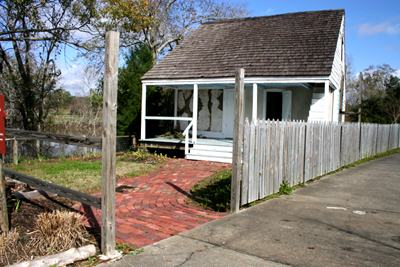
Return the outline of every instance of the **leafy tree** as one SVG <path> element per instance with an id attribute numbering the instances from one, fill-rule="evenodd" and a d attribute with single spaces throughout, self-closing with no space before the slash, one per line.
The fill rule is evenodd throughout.
<path id="1" fill-rule="evenodd" d="M 132 40 L 143 42 L 149 47 L 153 57 L 153 64 L 157 63 L 160 54 L 162 54 L 168 49 L 172 50 L 174 46 L 178 45 L 181 40 L 195 30 L 199 23 L 214 20 L 226 18 L 234 18 L 243 17 L 249 14 L 246 8 L 246 4 L 240 4 L 216 0 L 150 0 L 146 16 L 150 21 L 136 34 L 134 34 Z"/>
<path id="2" fill-rule="evenodd" d="M 138 134 L 140 127 L 141 101 L 141 90 L 142 92 L 141 78 L 152 66 L 152 55 L 148 47 L 141 43 L 129 51 L 125 58 L 125 66 L 119 70 L 118 93 L 117 127 L 117 135 L 132 134 Z M 148 93 L 150 94 L 154 88 L 150 87 Z"/>
<path id="3" fill-rule="evenodd" d="M 390 123 L 400 123 L 400 78 L 399 78 L 395 76 L 391 76 L 389 80 L 385 84 L 385 91 L 386 95 L 383 101 L 384 111 L 386 112 L 387 116 L 390 121 Z"/>
<path id="4" fill-rule="evenodd" d="M 347 63 L 346 69 L 347 103 L 347 110 L 358 112 L 359 106 L 359 94 L 360 86 L 362 86 L 362 122 L 379 123 L 391 123 L 392 121 L 389 117 L 387 109 L 387 103 L 393 103 L 393 101 L 389 101 L 388 95 L 390 94 L 389 88 L 391 83 L 390 81 L 394 82 L 393 78 L 394 70 L 390 65 L 386 64 L 375 66 L 371 65 L 356 77 L 353 72 L 352 59 L 350 58 Z M 348 117 L 352 121 L 358 121 L 358 115 L 352 115 Z"/>
<path id="5" fill-rule="evenodd" d="M 378 123 L 382 124 L 399 123 L 400 121 L 400 79 L 395 76 L 390 76 L 383 86 L 383 89 L 379 89 L 379 90 L 363 99 L 362 106 L 362 121 L 370 123 Z M 358 105 L 352 107 L 352 111 L 358 111 Z M 352 116 L 353 121 L 357 121 L 356 116 Z"/>
<path id="6" fill-rule="evenodd" d="M 129 51 L 125 58 L 126 62 L 124 67 L 120 69 L 119 73 L 118 92 L 117 128 L 117 135 L 135 134 L 139 136 L 140 130 L 142 87 L 141 82 L 141 78 L 153 65 L 153 61 L 152 54 L 148 46 L 144 44 L 139 44 Z M 154 116 L 171 116 L 173 113 L 173 94 L 172 90 L 164 89 L 160 87 L 148 86 L 146 91 L 147 95 L 147 115 Z M 151 135 L 160 134 L 169 130 L 172 126 L 171 122 L 148 121 L 146 129 Z"/>
<path id="7" fill-rule="evenodd" d="M 202 22 L 226 18 L 234 18 L 243 17 L 249 14 L 246 8 L 246 4 L 239 4 L 228 1 L 214 0 L 141 0 L 134 1 L 124 0 L 109 0 L 103 2 L 99 11 L 101 19 L 97 20 L 96 26 L 102 32 L 109 30 L 116 30 L 120 32 L 120 37 L 121 47 L 131 47 L 141 43 L 146 44 L 152 53 L 153 61 L 153 65 L 157 63 L 159 56 L 164 54 L 173 49 L 186 36 L 195 30 L 198 25 Z M 104 37 L 101 33 L 89 41 L 95 51 L 101 51 Z M 86 56 L 93 56 L 92 53 Z"/>
<path id="8" fill-rule="evenodd" d="M 50 94 L 49 99 L 50 99 L 52 104 L 50 107 L 57 114 L 59 114 L 61 110 L 66 109 L 72 104 L 73 98 L 73 97 L 70 92 L 60 88 L 55 90 Z"/>
<path id="9" fill-rule="evenodd" d="M 370 66 L 362 72 L 356 76 L 353 70 L 353 59 L 349 57 L 346 64 L 346 77 L 347 99 L 347 103 L 352 107 L 358 106 L 359 100 L 359 94 L 360 78 L 362 78 L 363 90 L 363 95 L 362 93 L 363 100 L 371 97 L 385 90 L 385 85 L 389 80 L 392 75 L 394 75 L 395 70 L 387 64 L 378 65 L 376 66 L 372 65 Z"/>

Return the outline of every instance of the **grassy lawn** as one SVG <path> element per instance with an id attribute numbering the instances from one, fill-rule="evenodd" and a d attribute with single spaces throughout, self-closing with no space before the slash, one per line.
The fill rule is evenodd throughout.
<path id="1" fill-rule="evenodd" d="M 89 157 L 78 157 L 55 160 L 27 162 L 16 165 L 7 165 L 5 168 L 40 179 L 83 192 L 90 193 L 98 192 L 101 187 L 101 173 L 102 169 L 101 156 L 91 156 Z M 116 175 L 117 179 L 125 177 L 133 177 L 142 174 L 148 173 L 161 167 L 168 160 L 167 157 L 137 152 L 118 153 L 116 167 Z"/>

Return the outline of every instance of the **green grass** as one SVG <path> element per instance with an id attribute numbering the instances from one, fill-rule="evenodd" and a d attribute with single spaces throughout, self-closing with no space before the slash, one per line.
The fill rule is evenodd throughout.
<path id="1" fill-rule="evenodd" d="M 88 157 L 79 157 L 56 160 L 26 162 L 18 165 L 7 165 L 5 168 L 18 172 L 63 186 L 69 188 L 88 193 L 93 193 L 99 191 L 101 187 L 101 176 L 102 168 L 101 157 L 97 156 L 92 156 Z M 167 161 L 166 157 L 150 154 L 143 155 L 140 160 L 129 155 L 136 152 L 128 152 L 118 154 L 116 166 L 116 175 L 117 179 L 124 177 L 133 177 L 150 172 L 159 168 Z M 152 162 L 143 162 L 150 158 Z"/>
<path id="2" fill-rule="evenodd" d="M 226 212 L 230 211 L 231 178 L 232 170 L 224 170 L 198 182 L 191 188 L 192 200 L 196 202 L 199 206 L 203 208 L 221 212 Z M 249 207 L 268 200 L 271 199 L 276 198 L 282 195 L 290 195 L 293 191 L 306 185 L 302 183 L 291 187 L 284 181 L 280 186 L 279 192 L 268 196 L 267 197 L 253 202 L 243 206 L 244 207 Z M 400 153 L 400 148 L 397 149 L 378 154 L 372 157 L 366 158 L 345 166 L 339 169 L 324 175 L 320 176 L 308 181 L 307 184 L 326 176 L 347 168 L 353 167 L 372 160 L 395 154 Z"/>
<path id="3" fill-rule="evenodd" d="M 191 188 L 192 200 L 196 201 L 200 206 L 217 211 L 224 212 L 229 211 L 230 205 L 231 179 L 232 170 L 223 170 L 209 177 L 198 182 Z"/>

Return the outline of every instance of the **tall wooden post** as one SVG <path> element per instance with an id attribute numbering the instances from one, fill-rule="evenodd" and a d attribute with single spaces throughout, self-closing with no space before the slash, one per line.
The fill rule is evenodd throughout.
<path id="1" fill-rule="evenodd" d="M 9 230 L 9 226 L 8 213 L 6 199 L 5 183 L 5 179 L 3 171 L 3 155 L 0 155 L 0 229 L 4 232 L 8 232 Z"/>
<path id="2" fill-rule="evenodd" d="M 82 152 L 83 156 L 87 156 L 87 148 L 85 145 L 82 149 Z M 86 135 L 84 135 L 82 136 L 86 138 Z"/>
<path id="3" fill-rule="evenodd" d="M 16 137 L 14 137 L 13 140 L 13 160 L 15 165 L 19 164 L 18 163 L 18 141 Z"/>
<path id="4" fill-rule="evenodd" d="M 362 113 L 362 101 L 363 85 L 363 76 L 361 72 L 359 74 L 359 105 L 358 118 L 358 122 L 361 123 Z"/>
<path id="5" fill-rule="evenodd" d="M 119 33 L 114 31 L 106 32 L 105 55 L 104 75 L 103 104 L 102 154 L 102 177 L 101 228 L 101 249 L 103 254 L 109 257 L 116 254 L 115 247 L 115 179 L 116 157 L 116 125 L 117 103 L 118 70 L 119 48 Z"/>
<path id="6" fill-rule="evenodd" d="M 231 206 L 230 211 L 236 213 L 239 211 L 240 205 L 240 185 L 242 153 L 241 152 L 243 136 L 243 116 L 244 94 L 244 80 L 245 70 L 241 68 L 236 70 L 235 77 L 235 98 L 234 121 L 233 146 L 232 170 L 231 191 Z"/>
<path id="7" fill-rule="evenodd" d="M 0 227 L 3 232 L 8 232 L 9 228 L 8 212 L 7 207 L 6 197 L 5 184 L 5 179 L 3 171 L 3 156 L 6 152 L 6 146 L 5 123 L 4 119 L 7 115 L 4 109 L 4 95 L 0 95 L 0 155 L 1 153 L 0 160 Z"/>

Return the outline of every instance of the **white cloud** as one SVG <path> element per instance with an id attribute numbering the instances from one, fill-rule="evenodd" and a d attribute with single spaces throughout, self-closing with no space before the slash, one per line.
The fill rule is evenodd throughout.
<path id="1" fill-rule="evenodd" d="M 400 69 L 396 71 L 395 72 L 394 74 L 398 77 L 400 78 Z"/>
<path id="2" fill-rule="evenodd" d="M 67 66 L 64 64 L 60 64 L 61 74 L 58 84 L 60 87 L 69 91 L 74 95 L 78 94 L 82 92 L 82 81 L 80 73 L 81 73 L 83 68 L 83 64 L 73 64 L 69 66 Z"/>
<path id="3" fill-rule="evenodd" d="M 261 14 L 266 15 L 270 15 L 274 13 L 274 10 L 271 8 L 269 8 Z"/>
<path id="4" fill-rule="evenodd" d="M 374 25 L 371 23 L 365 23 L 360 25 L 358 29 L 358 34 L 359 36 L 370 35 L 377 35 L 383 33 L 385 33 L 391 35 L 399 34 L 400 32 L 400 24 L 393 25 L 389 22 L 384 22 Z"/>

